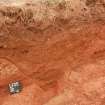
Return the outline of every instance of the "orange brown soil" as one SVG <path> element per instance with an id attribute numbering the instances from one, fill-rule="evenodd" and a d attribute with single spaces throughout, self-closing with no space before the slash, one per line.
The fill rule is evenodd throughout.
<path id="1" fill-rule="evenodd" d="M 39 2 L 35 3 L 31 1 L 29 2 L 26 1 L 23 5 L 8 5 L 1 2 L 0 11 L 0 105 L 105 105 L 105 33 L 105 0 L 76 0 L 78 1 L 71 0 L 54 3 L 48 2 Z M 18 80 L 22 83 L 23 89 L 21 92 L 22 93 L 11 95 L 8 90 L 8 84 Z"/>

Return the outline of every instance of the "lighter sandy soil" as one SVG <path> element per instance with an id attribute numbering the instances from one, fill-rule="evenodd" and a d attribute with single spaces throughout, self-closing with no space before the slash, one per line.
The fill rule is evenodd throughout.
<path id="1" fill-rule="evenodd" d="M 14 2 L 11 0 L 8 1 L 2 0 L 0 5 L 0 105 L 105 105 L 105 17 L 105 0 L 73 0 L 43 1 L 30 1 L 26 0 L 22 1 Z M 23 87 L 21 92 L 16 94 L 9 94 L 8 84 L 16 81 L 20 81 Z"/>

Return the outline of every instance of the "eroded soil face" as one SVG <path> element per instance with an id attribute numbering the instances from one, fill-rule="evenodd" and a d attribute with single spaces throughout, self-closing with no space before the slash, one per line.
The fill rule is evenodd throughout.
<path id="1" fill-rule="evenodd" d="M 8 2 L 2 1 L 0 8 L 0 82 L 0 105 L 104 105 L 105 103 L 105 33 L 105 25 L 104 21 L 105 11 L 105 0 L 83 0 L 55 1 L 47 1 L 43 2 L 35 1 L 25 1 L 21 2 L 21 6 L 19 0 L 17 4 L 11 0 Z M 10 95 L 8 88 L 8 84 L 16 81 L 20 81 L 23 87 L 21 92 L 16 94 Z"/>

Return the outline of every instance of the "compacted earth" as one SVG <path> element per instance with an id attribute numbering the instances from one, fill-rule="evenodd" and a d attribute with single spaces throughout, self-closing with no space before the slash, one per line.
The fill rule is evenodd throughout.
<path id="1" fill-rule="evenodd" d="M 105 105 L 105 0 L 42 0 L 24 0 L 20 1 L 8 0 L 1 0 L 0 3 L 0 105 Z M 8 84 L 18 81 L 22 84 L 22 92 L 14 94 L 10 94 Z"/>

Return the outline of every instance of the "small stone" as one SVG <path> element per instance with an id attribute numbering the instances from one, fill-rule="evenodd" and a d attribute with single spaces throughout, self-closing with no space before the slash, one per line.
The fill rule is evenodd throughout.
<path id="1" fill-rule="evenodd" d="M 9 86 L 9 91 L 12 95 L 13 94 L 21 92 L 22 87 L 20 82 L 12 82 L 14 83 L 10 83 Z"/>

